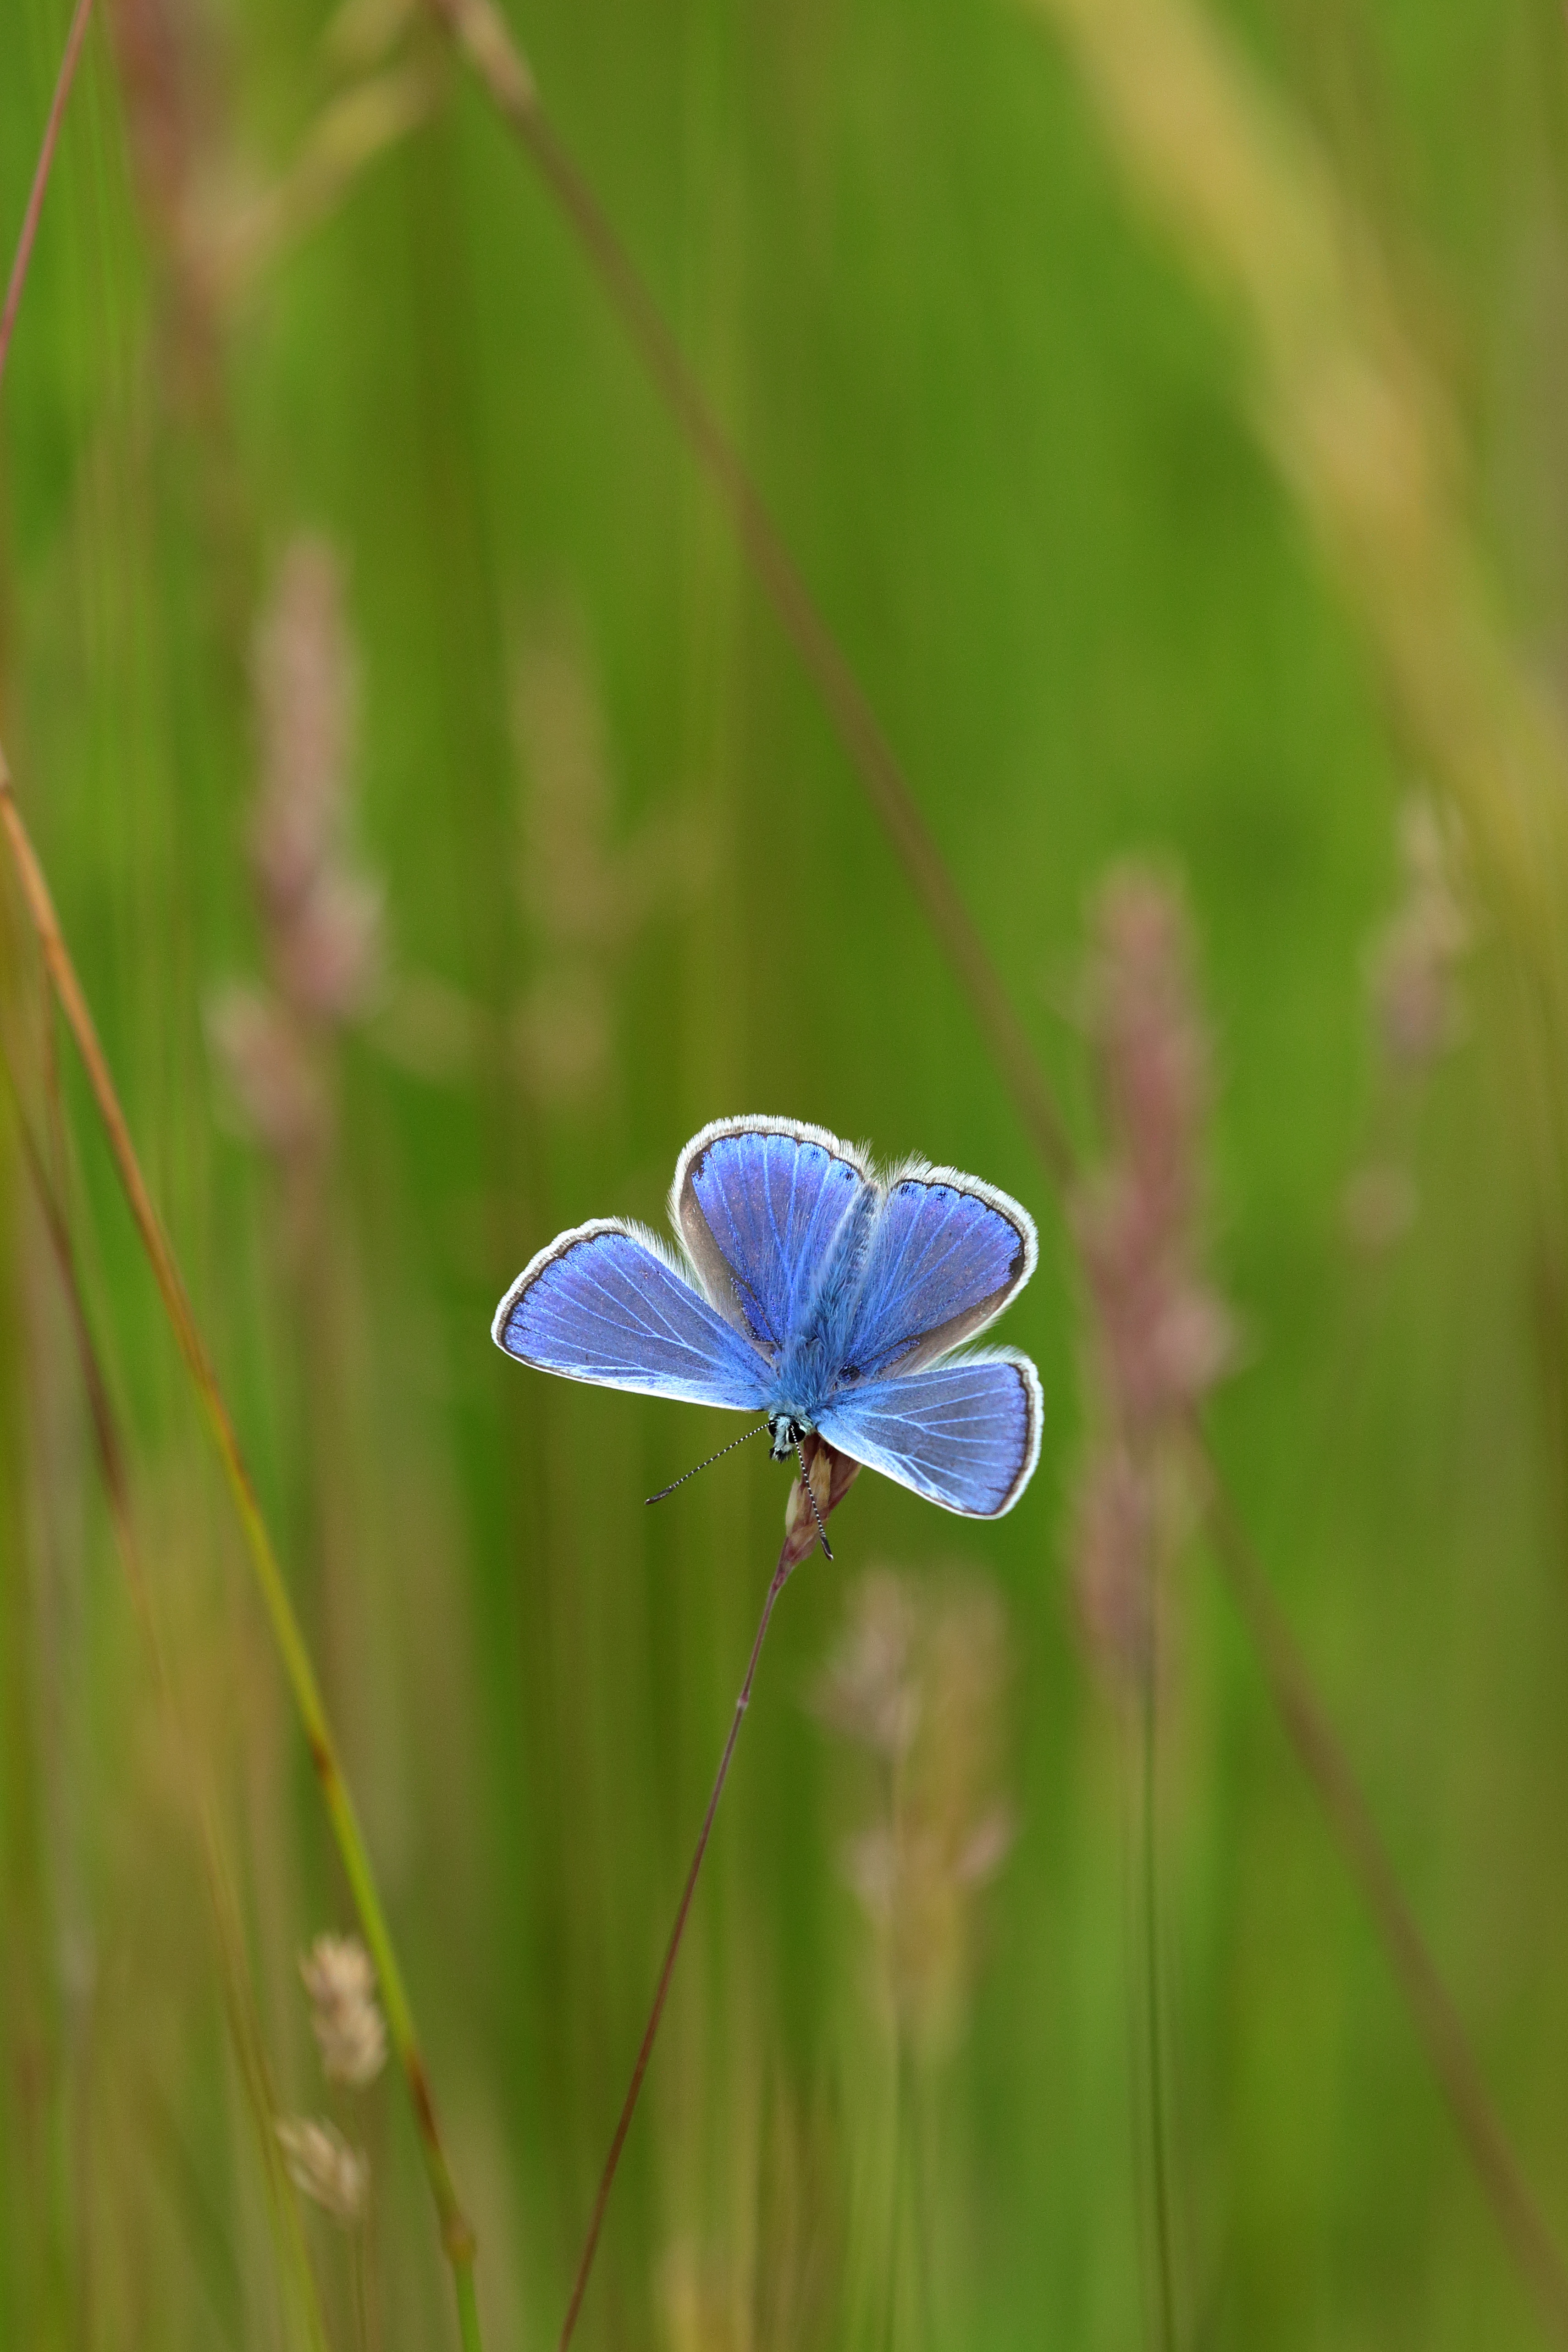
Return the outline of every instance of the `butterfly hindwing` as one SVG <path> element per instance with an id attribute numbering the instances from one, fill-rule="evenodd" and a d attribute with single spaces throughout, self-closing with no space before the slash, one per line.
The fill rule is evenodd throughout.
<path id="1" fill-rule="evenodd" d="M 697 1136 L 681 1155 L 670 1197 L 673 1218 L 713 1307 L 738 1330 L 774 1353 L 783 1349 L 814 1293 L 848 1213 L 868 1209 L 874 1192 L 862 1156 L 823 1129 L 764 1118 L 718 1121 Z"/>
<path id="2" fill-rule="evenodd" d="M 491 1329 L 499 1345 L 523 1362 L 566 1377 L 637 1392 L 751 1411 L 761 1411 L 768 1366 L 761 1356 L 671 1265 L 655 1240 L 622 1220 L 599 1220 L 561 1235 L 532 1261 L 500 1304 Z"/>
<path id="3" fill-rule="evenodd" d="M 1040 1445 L 1041 1394 L 1037 1375 L 1027 1359 L 999 1354 L 963 1360 L 894 1379 L 868 1381 L 841 1393 L 819 1422 L 821 1434 L 840 1452 L 954 1513 L 981 1517 L 998 1517 L 1011 1508 L 1032 1475 Z"/>
<path id="4" fill-rule="evenodd" d="M 975 1335 L 1000 1312 L 1034 1271 L 1038 1250 L 1033 1222 L 1020 1205 L 1005 1193 L 953 1171 L 919 1167 L 900 1171 L 889 1180 L 885 1200 L 871 1229 L 848 1347 L 853 1368 L 862 1378 L 916 1370 Z"/>

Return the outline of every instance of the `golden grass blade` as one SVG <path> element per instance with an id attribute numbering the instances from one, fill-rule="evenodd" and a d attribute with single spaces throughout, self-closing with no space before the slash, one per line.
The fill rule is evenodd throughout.
<path id="1" fill-rule="evenodd" d="M 158 1627 L 132 1508 L 126 1451 L 89 1318 L 66 1214 L 26 1118 L 10 1054 L 0 1040 L 0 1054 L 15 1107 L 18 1137 L 60 1281 L 88 1404 L 93 1445 L 121 1568 L 196 1817 L 201 1864 L 210 1907 L 225 2012 L 260 2160 L 271 2229 L 307 2339 L 316 2352 L 327 2352 L 327 2335 L 295 2200 L 274 2128 L 278 2104 L 245 1948 L 240 1909 L 224 1843 L 216 1794 L 182 1710 Z M 51 1069 L 45 1076 L 50 1093 L 51 1127 L 55 1111 Z"/>
<path id="2" fill-rule="evenodd" d="M 391 2035 L 408 2084 L 424 2160 L 454 2281 L 465 2347 L 478 2347 L 480 2337 L 473 2287 L 474 2236 L 458 2201 L 445 2152 L 413 2015 L 362 1830 L 342 1769 L 310 1658 L 222 1391 L 200 1334 L 176 1261 L 152 1202 L 91 1015 L 57 919 L 44 874 L 18 810 L 4 751 L 0 748 L 0 823 L 51 984 L 76 1042 L 132 1213 L 228 1484 L 261 1595 L 296 1704 L 360 1922 L 375 1965 Z"/>
<path id="3" fill-rule="evenodd" d="M 1066 38 L 1131 185 L 1238 318 L 1248 345 L 1253 410 L 1264 444 L 1323 547 L 1378 658 L 1394 706 L 1433 782 L 1450 795 L 1463 818 L 1483 884 L 1528 978 L 1529 1008 L 1547 1053 L 1532 1105 L 1554 1215 L 1561 1223 L 1568 1193 L 1568 1113 L 1559 1079 L 1568 1030 L 1568 745 L 1558 716 L 1510 646 L 1463 511 L 1461 436 L 1443 392 L 1407 332 L 1376 244 L 1304 123 L 1290 114 L 1212 16 L 1190 0 L 1036 0 Z"/>

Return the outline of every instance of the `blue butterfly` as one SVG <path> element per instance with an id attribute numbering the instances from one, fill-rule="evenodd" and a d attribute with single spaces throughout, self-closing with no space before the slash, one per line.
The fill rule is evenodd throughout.
<path id="1" fill-rule="evenodd" d="M 952 1358 L 951 1351 L 989 1326 L 1032 1275 L 1038 1257 L 1034 1223 L 1015 1200 L 973 1177 L 913 1160 L 880 1177 L 862 1152 L 821 1129 L 782 1118 L 735 1118 L 709 1124 L 679 1155 L 669 1205 L 685 1264 L 649 1230 L 620 1219 L 598 1219 L 563 1234 L 534 1257 L 500 1303 L 491 1329 L 498 1346 L 528 1365 L 587 1382 L 763 1414 L 774 1460 L 785 1460 L 810 1435 L 954 1513 L 993 1518 L 1011 1509 L 1033 1475 L 1041 1443 L 1041 1389 L 1034 1364 L 1015 1351 L 989 1350 Z"/>

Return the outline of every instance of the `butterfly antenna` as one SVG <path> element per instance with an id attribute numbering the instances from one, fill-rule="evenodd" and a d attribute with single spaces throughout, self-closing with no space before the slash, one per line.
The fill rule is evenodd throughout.
<path id="1" fill-rule="evenodd" d="M 769 1424 L 765 1421 L 756 1427 L 744 1433 L 705 1461 L 696 1465 L 663 1489 L 644 1499 L 648 1506 L 664 1499 L 688 1480 L 708 1467 L 741 1444 L 766 1430 Z"/>
<path id="2" fill-rule="evenodd" d="M 832 1562 L 834 1556 L 826 1536 L 823 1520 L 805 1468 L 802 1448 L 798 1443 L 795 1448 L 801 1469 L 802 1482 L 806 1493 L 816 1526 L 824 1554 Z"/>

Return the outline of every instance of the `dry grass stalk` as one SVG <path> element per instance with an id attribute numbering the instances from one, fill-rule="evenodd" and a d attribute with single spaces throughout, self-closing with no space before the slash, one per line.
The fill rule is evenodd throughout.
<path id="1" fill-rule="evenodd" d="M 297 1265 L 306 1258 L 321 1218 L 322 1188 L 333 1127 L 331 1049 L 337 1037 L 370 1008 L 383 967 L 383 890 L 356 860 L 349 845 L 353 817 L 357 666 L 346 620 L 342 564 L 328 541 L 302 533 L 287 547 L 257 634 L 254 665 L 260 774 L 250 838 L 251 866 L 270 985 L 235 982 L 216 992 L 207 1005 L 207 1034 L 244 1125 L 279 1167 L 284 1188 L 285 1255 Z"/>
<path id="2" fill-rule="evenodd" d="M 453 2275 L 465 2352 L 474 2352 L 481 2338 L 471 2275 L 476 2244 L 452 2181 L 411 2010 L 363 1835 L 343 1773 L 314 1668 L 214 1366 L 195 1321 L 182 1274 L 153 1204 L 88 1004 L 57 918 L 47 881 L 16 804 L 7 762 L 0 749 L 0 823 L 50 983 L 73 1034 L 132 1216 L 227 1483 L 369 1948 L 374 1958 L 393 2041 L 408 2083 L 425 2165 Z"/>
<path id="3" fill-rule="evenodd" d="M 821 1541 L 826 1549 L 824 1523 L 857 1477 L 858 1467 L 813 1434 L 805 1439 L 801 1449 L 803 1477 L 792 1481 L 786 1507 L 784 1540 L 764 1599 L 745 1673 L 681 1895 L 639 2049 L 597 2189 L 559 2338 L 559 2352 L 566 2352 L 574 2336 L 592 2268 L 611 2189 L 655 2044 L 693 1898 L 744 1717 L 749 1707 L 761 1654 L 777 1601 L 792 1571 Z"/>
<path id="4" fill-rule="evenodd" d="M 1463 1022 L 1457 973 L 1471 940 L 1471 926 L 1460 895 L 1458 875 L 1459 849 L 1453 826 L 1429 799 L 1412 795 L 1399 813 L 1399 845 L 1405 887 L 1401 901 L 1376 939 L 1371 953 L 1369 979 L 1374 1029 L 1384 1057 L 1393 1069 L 1414 1074 L 1426 1069 L 1455 1044 Z"/>
<path id="5" fill-rule="evenodd" d="M 875 1814 L 846 1849 L 846 1872 L 874 1930 L 880 1999 L 900 2043 L 929 2062 L 947 2053 L 961 2031 L 972 1973 L 974 1895 L 1000 1868 L 1014 1839 L 1012 1814 L 998 1792 L 1001 1704 L 1006 1678 L 1005 1615 L 995 1591 L 974 1580 L 927 1584 L 883 1569 L 863 1576 L 849 1597 L 846 1632 L 814 1694 L 814 1707 L 824 1726 L 874 1755 L 883 1767 Z"/>
<path id="6" fill-rule="evenodd" d="M 1369 1257 L 1388 1250 L 1406 1234 L 1420 1209 L 1419 1192 L 1405 1158 L 1408 1123 L 1424 1078 L 1462 1035 L 1466 1014 L 1459 976 L 1474 931 L 1463 894 L 1463 845 L 1457 824 L 1427 797 L 1412 795 L 1399 813 L 1398 841 L 1404 885 L 1401 898 L 1368 949 L 1367 979 L 1373 1030 L 1381 1066 L 1389 1081 L 1379 1106 L 1380 1135 L 1364 1162 L 1352 1171 L 1341 1193 L 1341 1214 L 1349 1241 Z"/>
<path id="7" fill-rule="evenodd" d="M 578 633 L 559 617 L 532 625 L 521 640 L 513 672 L 513 732 L 528 787 L 522 801 L 521 898 L 536 947 L 537 976 L 512 1016 L 511 1043 L 519 1076 L 540 1101 L 581 1101 L 602 1090 L 609 1071 L 613 966 L 617 956 L 656 915 L 687 908 L 705 883 L 708 863 L 705 839 L 678 815 L 657 812 L 625 840 L 616 841 L 616 796 L 603 709 Z"/>
<path id="8" fill-rule="evenodd" d="M 1109 1148 L 1104 1163 L 1077 1187 L 1071 1217 L 1089 1300 L 1087 1355 L 1090 1437 L 1073 1511 L 1073 1573 L 1079 1611 L 1093 1656 L 1121 1699 L 1136 1704 L 1140 1867 L 1136 1934 L 1144 2031 L 1141 2057 L 1151 2203 L 1152 2307 L 1163 2352 L 1175 2352 L 1178 2303 L 1171 2168 L 1165 2121 L 1165 2008 L 1158 1805 L 1161 1582 L 1182 1526 L 1181 1476 L 1195 1412 L 1235 1353 L 1234 1324 L 1202 1273 L 1202 1147 L 1210 1098 L 1210 1043 L 1195 999 L 1186 912 L 1175 889 L 1151 873 L 1127 866 L 1110 876 L 1096 899 L 1083 1004 Z"/>
<path id="9" fill-rule="evenodd" d="M 957 977 L 1043 1163 L 1056 1182 L 1065 1183 L 1074 1164 L 1071 1141 L 1032 1044 L 927 825 L 904 772 L 865 692 L 813 600 L 810 591 L 734 445 L 712 407 L 594 190 L 562 140 L 542 104 L 535 79 L 494 0 L 425 0 L 483 84 L 499 113 L 523 144 L 689 448 L 723 507 L 776 616 L 810 677 L 907 877 Z"/>
<path id="10" fill-rule="evenodd" d="M 1078 1186 L 1071 1216 L 1089 1300 L 1089 1447 L 1079 1475 L 1072 1538 L 1075 1591 L 1093 1654 L 1113 1677 L 1139 1689 L 1152 1665 L 1157 1559 L 1172 1512 L 1171 1467 L 1198 1405 L 1235 1355 L 1234 1321 L 1202 1273 L 1201 1144 L 1210 1092 L 1208 1040 L 1194 998 L 1188 925 L 1179 896 L 1157 877 L 1130 866 L 1111 876 L 1096 900 L 1084 1008 L 1108 1138 L 1107 1160 Z"/>
<path id="11" fill-rule="evenodd" d="M 271 2071 L 246 1947 L 245 1933 L 212 1773 L 181 1700 L 160 1630 L 132 1507 L 128 1457 L 120 1422 L 89 1318 L 70 1231 L 54 1181 L 26 1115 L 8 1046 L 0 1040 L 0 1055 L 16 1108 L 17 1132 L 60 1281 L 84 1388 L 94 1450 L 117 1552 L 149 1661 L 180 1790 L 194 1811 L 224 2010 L 240 2082 L 260 2156 L 269 2225 L 279 2248 L 279 2269 L 311 2347 L 325 2347 L 325 2328 L 295 2209 L 279 2175 L 279 2155 L 271 2126 L 273 2098 Z M 61 1133 L 52 1061 L 46 1071 L 52 1135 Z"/>
<path id="12" fill-rule="evenodd" d="M 1559 1077 L 1568 1039 L 1568 750 L 1555 709 L 1510 647 L 1465 521 L 1459 435 L 1447 400 L 1405 327 L 1383 258 L 1306 126 L 1267 88 L 1212 16 L 1191 0 L 1037 0 L 1067 37 L 1130 180 L 1177 237 L 1196 268 L 1238 311 L 1249 345 L 1254 404 L 1263 439 L 1321 539 L 1377 652 L 1393 701 L 1428 775 L 1462 815 L 1480 884 L 1531 979 L 1524 1012 L 1545 1052 L 1531 1108 L 1557 1220 L 1568 1197 L 1568 1115 Z"/>

